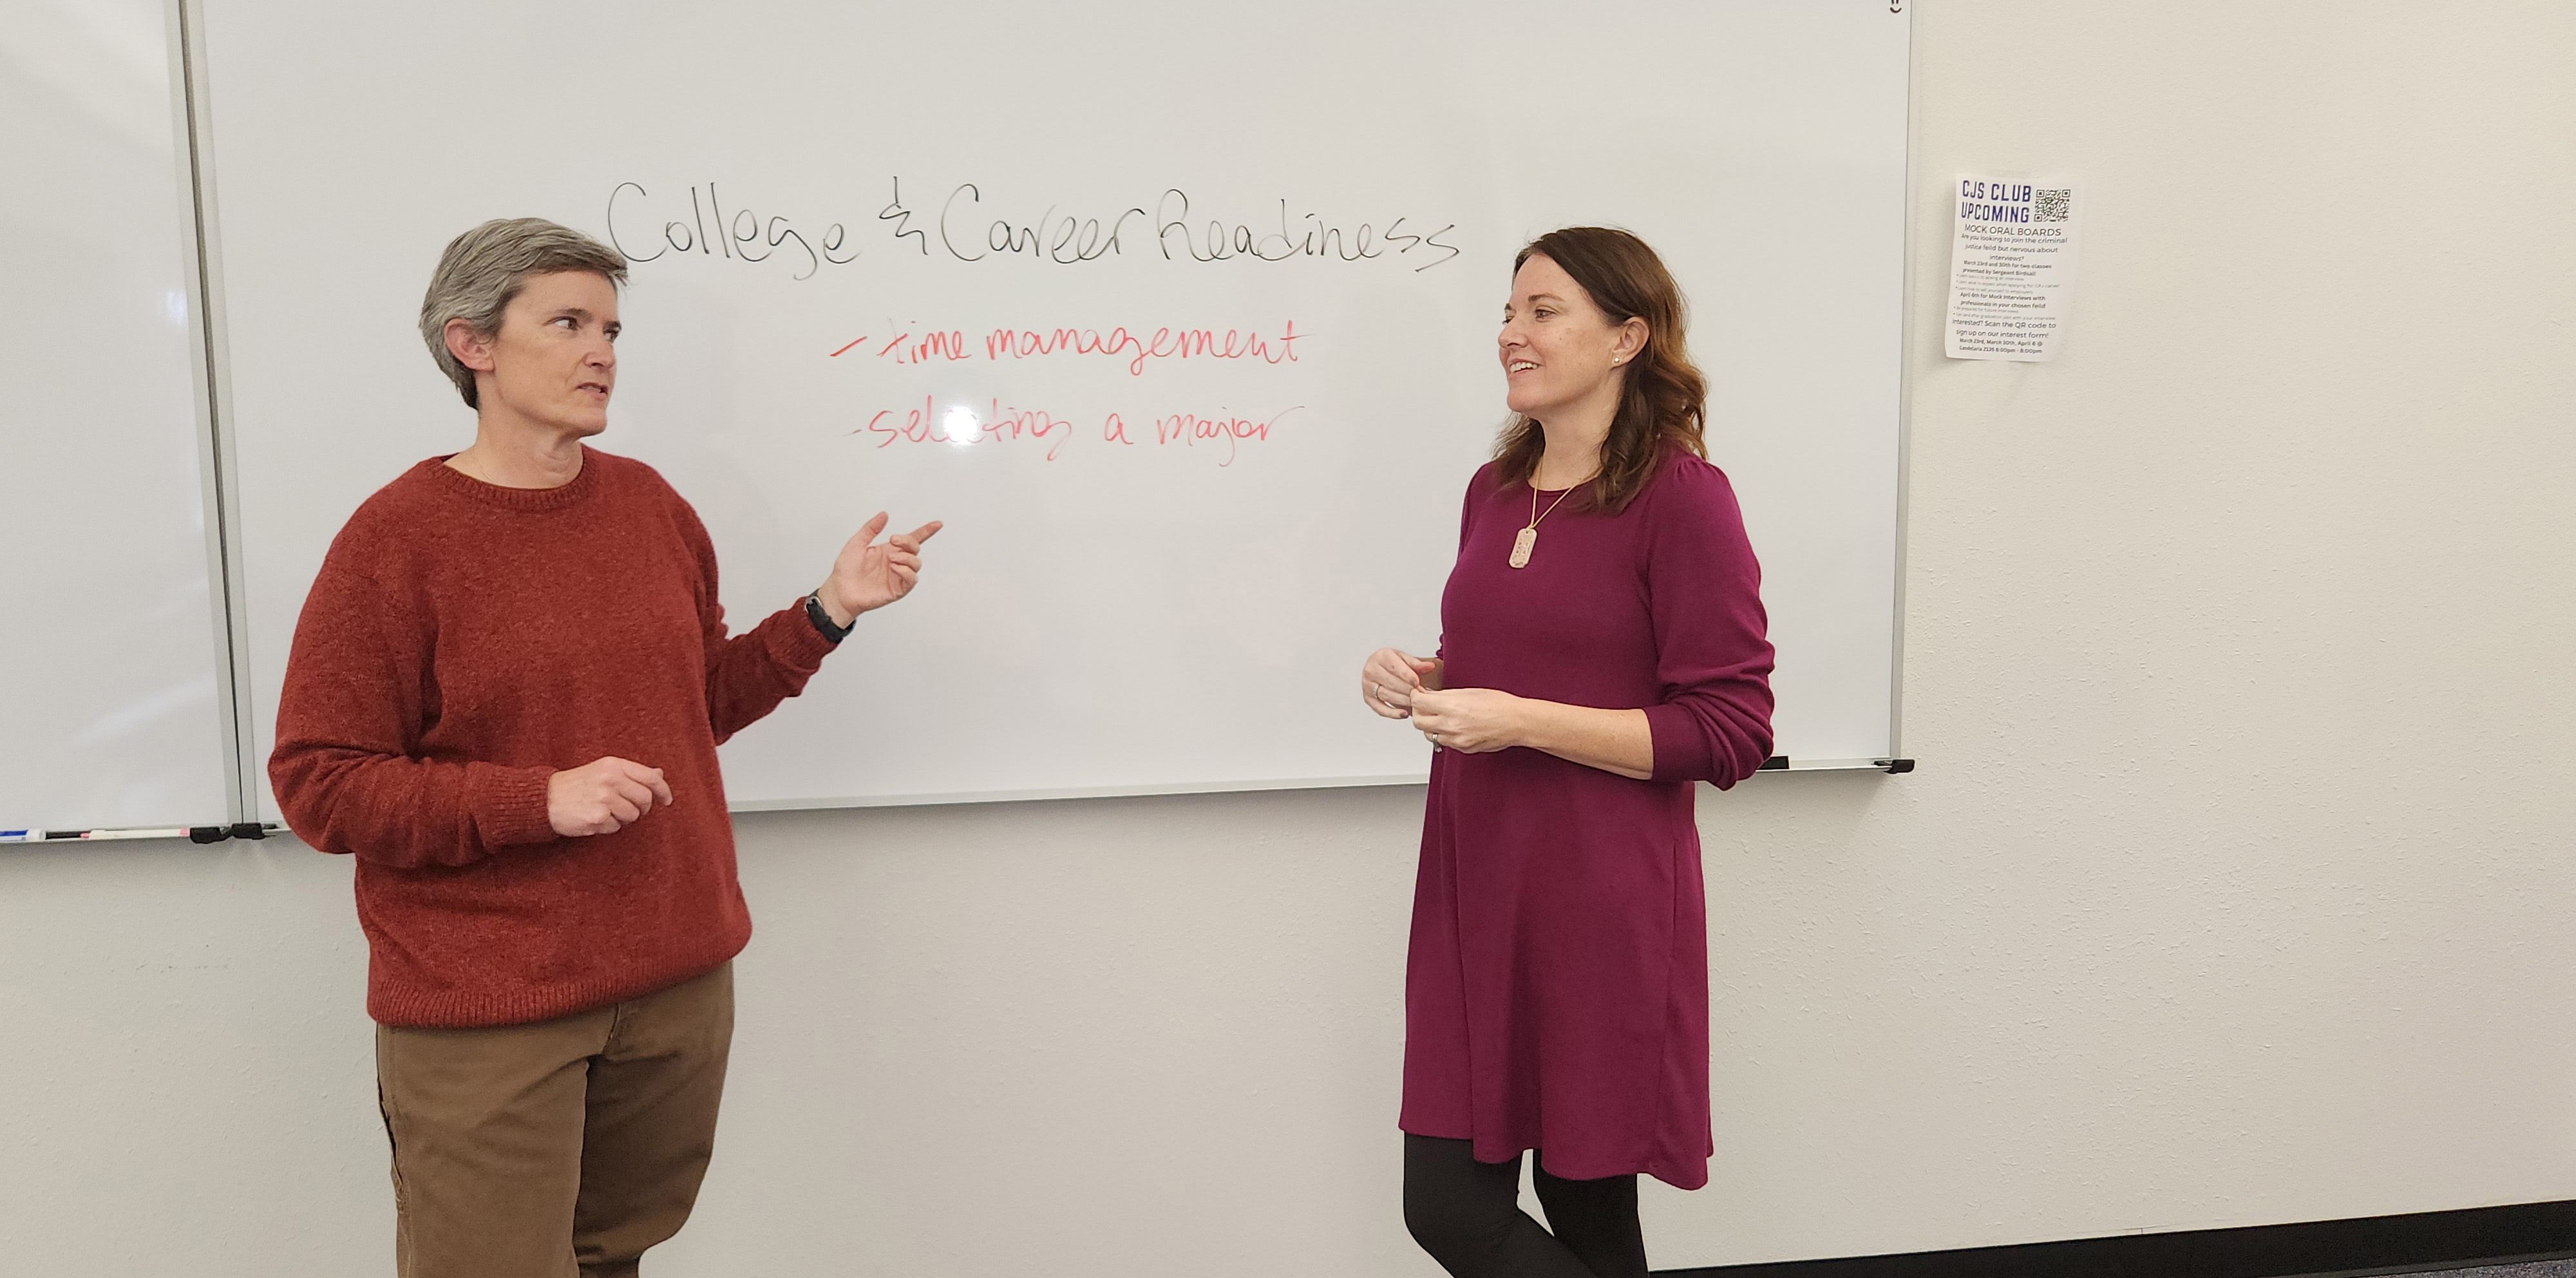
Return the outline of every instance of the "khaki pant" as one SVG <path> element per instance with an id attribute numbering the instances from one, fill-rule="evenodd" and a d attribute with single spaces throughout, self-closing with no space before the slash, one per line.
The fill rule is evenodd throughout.
<path id="1" fill-rule="evenodd" d="M 398 1273 L 404 1278 L 614 1278 L 637 1274 L 641 1253 L 675 1234 L 688 1218 L 710 1157 L 732 1028 L 733 996 L 730 964 L 666 989 L 607 1007 L 535 1024 L 464 1030 L 377 1027 L 378 1094 L 393 1152 Z"/>

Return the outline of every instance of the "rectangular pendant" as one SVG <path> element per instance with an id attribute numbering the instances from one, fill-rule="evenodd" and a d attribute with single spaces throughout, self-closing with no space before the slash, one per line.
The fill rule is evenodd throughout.
<path id="1" fill-rule="evenodd" d="M 1525 567 L 1530 560 L 1536 537 L 1536 528 L 1526 527 L 1517 534 L 1508 562 L 1510 567 L 1516 569 Z"/>

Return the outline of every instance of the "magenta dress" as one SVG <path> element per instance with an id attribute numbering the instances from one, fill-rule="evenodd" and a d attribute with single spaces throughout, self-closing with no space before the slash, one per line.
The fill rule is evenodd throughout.
<path id="1" fill-rule="evenodd" d="M 1514 538 L 1529 520 L 1531 490 L 1481 469 L 1467 488 L 1459 557 L 1442 598 L 1444 683 L 1597 708 L 1645 708 L 1652 731 L 1654 779 L 1632 780 L 1521 747 L 1481 755 L 1438 750 L 1432 764 L 1408 958 L 1402 1130 L 1423 1136 L 1472 1139 L 1477 1159 L 1497 1163 L 1533 1148 L 1553 1176 L 1586 1179 L 1645 1172 L 1684 1190 L 1705 1185 L 1711 1138 L 1705 909 L 1693 782 L 1730 786 L 1759 767 L 1769 752 L 1773 653 L 1758 592 L 1759 574 L 1729 482 L 1715 466 L 1676 450 L 1629 508 L 1614 515 L 1562 505 L 1543 521 L 1527 567 L 1507 566 Z"/>

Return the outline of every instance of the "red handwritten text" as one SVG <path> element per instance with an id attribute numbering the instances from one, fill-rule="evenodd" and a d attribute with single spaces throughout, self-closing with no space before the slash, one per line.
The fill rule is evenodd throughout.
<path id="1" fill-rule="evenodd" d="M 991 443 L 1025 442 L 1044 446 L 1044 460 L 1057 460 L 1075 433 L 1075 422 L 1047 411 L 1003 404 L 995 397 L 982 406 L 956 405 L 941 407 L 927 395 L 915 406 L 877 411 L 849 434 L 869 436 L 880 449 L 899 443 L 968 446 Z M 1152 443 L 1160 447 L 1207 448 L 1222 468 L 1233 466 L 1246 446 L 1267 442 L 1285 420 L 1304 409 L 1300 404 L 1259 419 L 1221 409 L 1213 415 L 1184 411 L 1151 417 Z M 1101 419 L 1100 438 L 1106 443 L 1129 446 L 1146 443 L 1142 420 L 1132 429 L 1122 413 L 1110 412 Z"/>
<path id="2" fill-rule="evenodd" d="M 1301 410 L 1303 406 L 1293 406 L 1260 421 L 1233 414 L 1210 417 L 1184 412 L 1156 418 L 1154 423 L 1157 444 L 1180 443 L 1193 448 L 1203 442 L 1224 441 L 1225 459 L 1218 465 L 1230 468 L 1245 440 L 1267 441 L 1273 428 L 1284 418 Z"/>
<path id="3" fill-rule="evenodd" d="M 941 443 L 965 446 L 986 442 L 1031 441 L 1046 444 L 1045 460 L 1054 461 L 1073 434 L 1073 423 L 1042 410 L 1001 405 L 995 397 L 981 414 L 968 405 L 954 405 L 943 412 L 937 409 L 932 398 L 925 395 L 918 407 L 879 411 L 851 434 L 867 433 L 881 449 L 897 442 Z"/>
<path id="4" fill-rule="evenodd" d="M 1300 362 L 1296 342 L 1312 335 L 1296 330 L 1292 318 L 1274 334 L 1264 330 L 1158 327 L 1149 333 L 1120 326 L 1105 331 L 1094 328 L 994 328 L 982 340 L 983 359 L 1017 361 L 1060 356 L 1104 358 L 1123 362 L 1131 376 L 1140 376 L 1151 361 L 1196 359 L 1258 362 L 1270 365 Z M 881 340 L 872 336 L 853 339 L 828 354 L 833 359 L 858 349 L 884 361 L 907 365 L 968 360 L 975 356 L 961 329 L 923 331 L 906 327 Z"/>

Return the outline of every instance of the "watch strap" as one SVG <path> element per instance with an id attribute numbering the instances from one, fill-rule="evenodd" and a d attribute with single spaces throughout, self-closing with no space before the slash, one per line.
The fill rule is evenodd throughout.
<path id="1" fill-rule="evenodd" d="M 830 615 L 820 602 L 818 591 L 806 596 L 803 601 L 805 613 L 809 621 L 827 642 L 837 645 L 845 639 L 855 626 L 855 620 L 848 626 L 834 624 Z"/>

